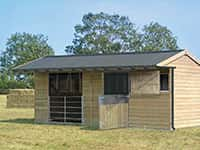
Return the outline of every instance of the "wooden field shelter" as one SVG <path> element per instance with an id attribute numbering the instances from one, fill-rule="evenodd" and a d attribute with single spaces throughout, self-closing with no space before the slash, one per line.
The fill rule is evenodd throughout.
<path id="1" fill-rule="evenodd" d="M 35 81 L 35 121 L 42 123 L 52 123 L 79 124 L 97 128 L 104 129 L 127 127 L 147 128 L 173 130 L 184 127 L 200 126 L 200 62 L 195 58 L 186 50 L 171 50 L 169 51 L 140 52 L 113 54 L 81 55 L 59 56 L 47 56 L 33 61 L 15 68 L 16 71 L 25 72 L 33 72 Z"/>

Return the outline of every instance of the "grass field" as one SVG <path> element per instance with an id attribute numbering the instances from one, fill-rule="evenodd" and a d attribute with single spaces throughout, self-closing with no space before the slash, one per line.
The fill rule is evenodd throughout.
<path id="1" fill-rule="evenodd" d="M 124 129 L 102 130 L 93 130 L 78 126 L 58 125 L 54 125 L 34 124 L 33 117 L 33 109 L 6 109 L 6 100 L 5 96 L 0 96 L 0 150 L 16 149 L 32 149 L 36 150 L 40 149 L 43 150 L 47 149 L 52 150 L 56 149 L 57 150 L 79 149 L 84 150 L 95 149 L 124 150 L 128 149 L 157 150 L 164 150 L 168 149 L 181 150 L 183 149 L 188 150 L 200 150 L 200 128 L 193 128 L 181 129 L 174 131 L 176 132 L 168 131 L 147 130 L 128 128 Z"/>

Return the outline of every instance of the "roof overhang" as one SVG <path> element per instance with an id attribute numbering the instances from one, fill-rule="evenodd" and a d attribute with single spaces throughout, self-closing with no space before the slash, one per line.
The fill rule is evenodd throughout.
<path id="1" fill-rule="evenodd" d="M 32 61 L 25 64 L 20 65 L 13 69 L 14 71 L 19 73 L 34 72 L 68 72 L 95 71 L 119 71 L 142 70 L 149 70 L 163 68 L 171 68 L 170 64 L 167 64 L 177 58 L 179 56 L 181 56 L 185 54 L 185 50 L 184 53 L 182 49 L 178 51 L 173 51 L 151 52 L 141 52 L 119 54 L 91 55 L 86 55 L 80 56 L 82 55 L 72 56 L 48 56 L 37 59 Z M 191 57 L 194 59 L 192 56 Z"/>
<path id="2" fill-rule="evenodd" d="M 163 68 L 161 69 L 166 68 L 176 68 L 173 66 L 122 66 L 114 67 L 110 66 L 112 67 L 90 67 L 74 68 L 57 68 L 39 69 L 25 70 L 19 69 L 21 70 L 15 69 L 16 72 L 20 73 L 43 72 L 75 72 L 92 71 L 103 71 L 101 72 L 109 71 L 126 71 L 143 70 L 157 70 Z"/>

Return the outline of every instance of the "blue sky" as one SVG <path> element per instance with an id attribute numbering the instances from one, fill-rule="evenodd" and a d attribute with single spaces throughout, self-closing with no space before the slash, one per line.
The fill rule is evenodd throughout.
<path id="1" fill-rule="evenodd" d="M 71 44 L 73 38 L 74 26 L 81 23 L 82 16 L 89 12 L 101 12 L 101 11 L 112 14 L 112 13 L 128 16 L 132 22 L 139 26 L 146 24 L 152 21 L 156 21 L 163 25 L 167 26 L 178 38 L 178 43 L 181 48 L 187 48 L 200 59 L 200 1 L 196 0 L 187 1 L 175 0 L 162 1 L 160 0 L 99 0 L 72 0 L 74 1 L 66 0 L 0 0 L 0 50 L 5 49 L 5 44 L 8 37 L 13 33 L 18 32 L 41 33 L 48 36 L 49 40 L 49 44 L 53 47 L 57 54 L 65 54 L 64 49 L 67 44 Z"/>

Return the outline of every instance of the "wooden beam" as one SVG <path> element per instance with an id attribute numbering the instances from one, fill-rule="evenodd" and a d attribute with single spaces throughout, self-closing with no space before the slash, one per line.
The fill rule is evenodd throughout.
<path id="1" fill-rule="evenodd" d="M 60 69 L 64 72 L 72 72 L 72 69 Z"/>
<path id="2" fill-rule="evenodd" d="M 116 68 L 112 67 L 113 68 L 106 68 L 106 70 L 111 71 L 118 71 L 119 69 L 120 68 Z"/>
<path id="3" fill-rule="evenodd" d="M 80 68 L 75 68 L 71 70 L 81 72 L 84 70 Z"/>
<path id="4" fill-rule="evenodd" d="M 143 68 L 146 70 L 152 70 L 159 69 L 155 66 L 148 66 Z"/>
<path id="5" fill-rule="evenodd" d="M 133 70 L 132 67 L 120 67 L 117 69 L 121 70 L 130 71 L 128 70 Z"/>
<path id="6" fill-rule="evenodd" d="M 144 70 L 146 68 L 141 66 L 141 68 L 139 65 L 138 67 L 134 67 L 135 70 Z"/>
<path id="7" fill-rule="evenodd" d="M 94 70 L 100 71 L 104 71 L 106 69 L 102 68 L 97 68 Z"/>
<path id="8" fill-rule="evenodd" d="M 46 69 L 38 69 L 34 70 L 34 72 L 48 72 L 48 70 Z"/>
<path id="9" fill-rule="evenodd" d="M 88 71 L 94 71 L 96 69 L 92 68 L 86 68 L 83 70 Z"/>
<path id="10" fill-rule="evenodd" d="M 48 69 L 48 72 L 59 72 L 59 69 Z"/>

